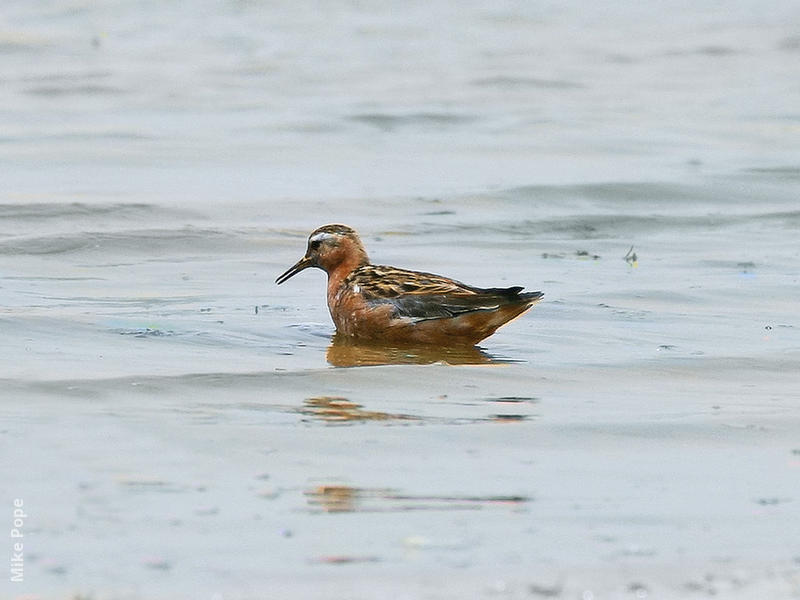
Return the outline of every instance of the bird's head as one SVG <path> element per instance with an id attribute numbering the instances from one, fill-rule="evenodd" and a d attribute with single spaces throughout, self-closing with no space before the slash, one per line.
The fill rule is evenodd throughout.
<path id="1" fill-rule="evenodd" d="M 344 268 L 350 271 L 369 262 L 365 249 L 356 231 L 348 226 L 339 224 L 333 224 L 320 227 L 311 233 L 308 239 L 306 252 L 303 258 L 276 279 L 277 284 L 283 283 L 304 269 L 311 267 L 321 268 L 329 274 L 337 269 Z"/>

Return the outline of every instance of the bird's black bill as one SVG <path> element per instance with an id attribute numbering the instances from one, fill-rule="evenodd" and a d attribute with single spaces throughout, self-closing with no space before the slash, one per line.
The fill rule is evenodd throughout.
<path id="1" fill-rule="evenodd" d="M 304 257 L 294 265 L 276 279 L 276 284 L 281 284 L 303 270 L 309 267 L 314 266 L 313 259 L 308 257 Z"/>

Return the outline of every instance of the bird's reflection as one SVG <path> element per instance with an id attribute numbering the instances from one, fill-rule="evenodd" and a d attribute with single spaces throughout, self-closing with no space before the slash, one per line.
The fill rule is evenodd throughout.
<path id="1" fill-rule="evenodd" d="M 338 367 L 373 366 L 382 365 L 421 365 L 439 363 L 454 365 L 484 365 L 514 362 L 516 361 L 493 356 L 478 347 L 466 345 L 454 346 L 389 345 L 372 342 L 356 341 L 351 338 L 337 334 L 332 337 L 332 341 L 327 350 L 326 359 L 332 365 Z"/>

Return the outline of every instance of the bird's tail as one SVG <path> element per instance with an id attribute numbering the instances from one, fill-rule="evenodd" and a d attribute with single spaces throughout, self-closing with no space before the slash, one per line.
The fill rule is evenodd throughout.
<path id="1" fill-rule="evenodd" d="M 538 302 L 544 297 L 544 293 L 540 291 L 533 292 L 529 292 L 519 293 L 518 296 L 521 299 L 531 304 Z"/>

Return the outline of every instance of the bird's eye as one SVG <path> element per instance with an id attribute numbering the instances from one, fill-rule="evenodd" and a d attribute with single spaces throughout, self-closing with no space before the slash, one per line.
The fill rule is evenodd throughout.
<path id="1" fill-rule="evenodd" d="M 309 245 L 312 250 L 317 250 L 319 249 L 321 245 L 321 241 L 319 240 L 315 240 L 309 243 Z"/>

